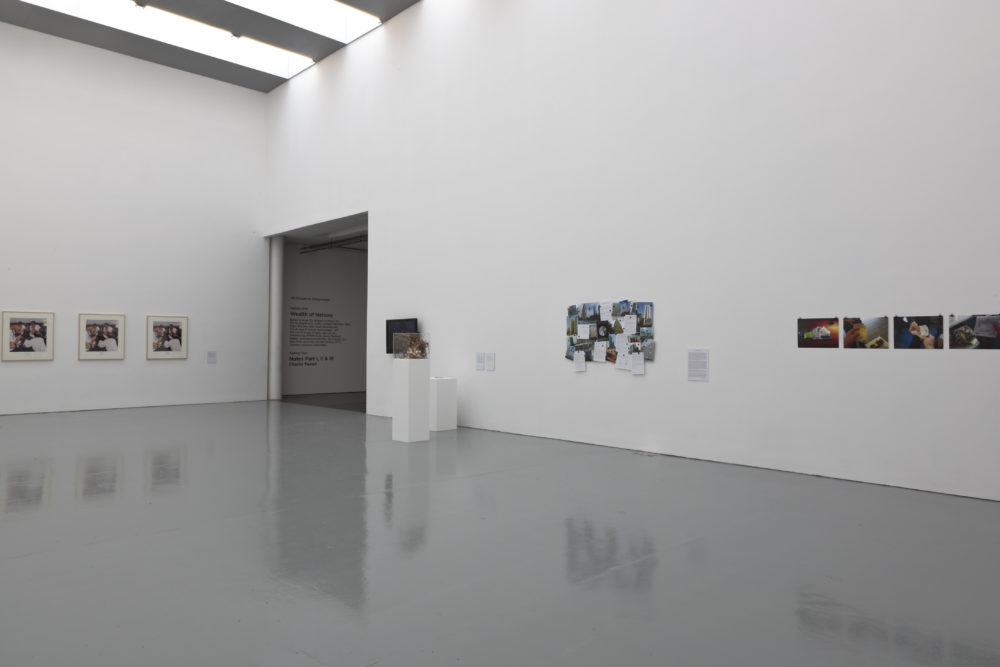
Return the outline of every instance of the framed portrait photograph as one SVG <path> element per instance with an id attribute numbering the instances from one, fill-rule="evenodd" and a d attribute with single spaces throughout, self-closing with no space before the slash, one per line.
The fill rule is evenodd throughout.
<path id="1" fill-rule="evenodd" d="M 79 314 L 79 344 L 78 359 L 83 360 L 123 360 L 125 356 L 125 316 L 121 314 Z"/>
<path id="2" fill-rule="evenodd" d="M 2 328 L 8 340 L 0 352 L 1 361 L 49 361 L 53 360 L 54 312 L 26 312 L 4 311 L 2 315 Z"/>
<path id="3" fill-rule="evenodd" d="M 155 360 L 186 359 L 188 355 L 188 341 L 189 337 L 188 322 L 188 316 L 147 315 L 147 359 Z"/>

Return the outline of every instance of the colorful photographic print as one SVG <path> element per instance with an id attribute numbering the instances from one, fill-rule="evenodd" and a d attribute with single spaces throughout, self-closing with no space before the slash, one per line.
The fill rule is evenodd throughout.
<path id="1" fill-rule="evenodd" d="M 820 318 L 798 319 L 798 348 L 839 348 L 839 320 L 836 316 L 831 318 Z"/>
<path id="2" fill-rule="evenodd" d="M 1000 349 L 1000 315 L 950 315 L 949 320 L 949 347 L 953 349 Z"/>
<path id="3" fill-rule="evenodd" d="M 121 314 L 79 314 L 79 342 L 78 359 L 83 360 L 122 360 L 125 356 L 125 316 Z"/>
<path id="4" fill-rule="evenodd" d="M 3 346 L 0 358 L 4 361 L 49 361 L 53 359 L 54 313 L 48 312 L 23 312 L 5 311 L 2 315 L 2 328 L 7 336 L 7 343 Z"/>
<path id="5" fill-rule="evenodd" d="M 943 316 L 894 316 L 894 347 L 898 349 L 943 349 Z"/>
<path id="6" fill-rule="evenodd" d="M 844 349 L 889 349 L 889 320 L 887 316 L 867 318 L 845 317 L 843 321 L 844 339 Z"/>
<path id="7" fill-rule="evenodd" d="M 169 316 L 149 315 L 147 319 L 147 359 L 186 359 L 188 355 L 188 339 L 189 335 L 188 320 L 187 316 Z"/>
<path id="8" fill-rule="evenodd" d="M 580 321 L 583 322 L 596 324 L 600 318 L 600 304 L 596 302 L 589 302 L 581 304 L 580 308 Z"/>
<path id="9" fill-rule="evenodd" d="M 643 302 L 632 302 L 633 314 L 637 315 L 639 327 L 651 328 L 653 325 L 653 302 Z"/>
<path id="10" fill-rule="evenodd" d="M 566 336 L 576 336 L 578 333 L 578 316 L 574 315 L 570 316 L 567 316 L 567 323 Z"/>

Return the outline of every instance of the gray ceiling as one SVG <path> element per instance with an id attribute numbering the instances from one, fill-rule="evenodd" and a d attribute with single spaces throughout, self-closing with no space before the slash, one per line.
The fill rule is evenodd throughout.
<path id="1" fill-rule="evenodd" d="M 174 46 L 114 29 L 15 0 L 0 0 L 0 21 L 91 45 L 267 93 L 284 82 L 283 78 Z M 319 61 L 345 45 L 339 42 L 230 3 L 223 0 L 144 0 L 141 4 L 152 6 L 224 29 L 237 35 L 242 35 L 308 56 Z M 383 23 L 419 0 L 340 0 L 344 3 L 377 16 Z"/>
<path id="2" fill-rule="evenodd" d="M 328 244 L 343 248 L 355 250 L 367 250 L 367 240 L 361 241 L 357 239 L 362 237 L 367 238 L 368 228 L 368 212 L 363 212 L 295 229 L 281 234 L 289 241 L 297 245 L 312 247 L 322 246 Z M 357 241 L 349 243 L 345 241 Z"/>

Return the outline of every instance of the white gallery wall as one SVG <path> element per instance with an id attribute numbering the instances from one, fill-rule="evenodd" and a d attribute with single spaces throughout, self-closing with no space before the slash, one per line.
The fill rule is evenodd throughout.
<path id="1" fill-rule="evenodd" d="M 5 24 L 0 24 L 0 124 L 5 129 L 0 144 L 0 309 L 56 312 L 53 362 L 0 362 L 0 413 L 12 413 L 263 399 L 266 391 L 267 245 L 258 232 L 265 159 L 266 96 L 255 92 Z M 77 361 L 77 315 L 82 312 L 126 314 L 126 357 L 124 361 Z M 189 359 L 181 361 L 146 361 L 145 318 L 148 313 L 190 316 Z M 217 351 L 217 364 L 207 364 L 207 352 Z"/>
<path id="2" fill-rule="evenodd" d="M 269 95 L 269 179 L 274 191 L 261 232 L 274 233 L 357 211 L 369 210 L 368 406 L 371 413 L 388 415 L 391 365 L 381 345 L 384 319 L 416 315 L 432 343 L 432 373 L 459 378 L 460 424 L 479 427 L 998 499 L 1000 353 L 956 351 L 797 350 L 795 318 L 1000 312 L 996 255 L 1000 198 L 998 3 L 978 0 L 956 5 L 929 0 L 708 2 L 663 0 L 425 0 Z M 624 298 L 655 302 L 657 357 L 642 378 L 593 363 L 580 375 L 563 356 L 567 304 Z M 696 345 L 711 348 L 711 382 L 685 382 L 686 349 Z M 496 373 L 474 371 L 476 351 L 496 352 Z"/>
<path id="3" fill-rule="evenodd" d="M 323 393 L 364 392 L 366 388 L 366 360 L 367 252 L 347 249 L 331 249 L 301 254 L 302 245 L 286 241 L 284 246 L 283 361 L 282 379 L 284 396 Z"/>

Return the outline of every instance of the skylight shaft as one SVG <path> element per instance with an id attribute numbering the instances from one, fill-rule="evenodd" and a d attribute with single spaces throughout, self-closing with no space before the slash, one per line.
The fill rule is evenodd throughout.
<path id="1" fill-rule="evenodd" d="M 380 25 L 381 21 L 377 17 L 335 0 L 226 0 L 231 3 L 330 38 L 345 44 L 350 42 Z"/>
<path id="2" fill-rule="evenodd" d="M 227 31 L 152 7 L 139 7 L 131 0 L 20 0 L 34 5 L 213 57 L 287 79 L 314 64 L 310 58 L 244 37 L 237 38 Z"/>

